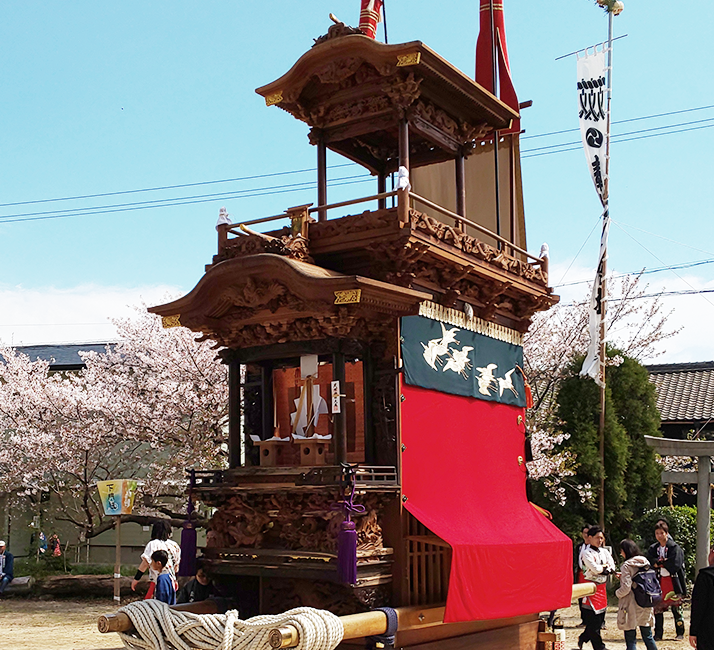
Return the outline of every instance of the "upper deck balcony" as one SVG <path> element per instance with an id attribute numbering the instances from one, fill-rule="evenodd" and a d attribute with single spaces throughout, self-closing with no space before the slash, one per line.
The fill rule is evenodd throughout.
<path id="1" fill-rule="evenodd" d="M 520 114 L 419 41 L 386 46 L 337 23 L 279 79 L 257 90 L 269 106 L 278 106 L 310 126 L 309 141 L 317 147 L 317 204 L 287 209 L 284 214 L 219 227 L 219 250 L 212 263 L 260 252 L 280 253 L 342 274 L 354 274 L 429 293 L 447 308 L 467 301 L 478 316 L 525 332 L 532 314 L 558 301 L 548 286 L 547 260 L 526 251 L 517 136 L 503 136 Z M 376 192 L 371 196 L 330 204 L 327 198 L 326 152 L 327 148 L 359 164 L 376 176 Z M 291 226 L 262 235 L 253 230 L 257 224 L 288 218 Z M 387 193 L 387 181 L 400 167 L 403 189 Z M 350 214 L 353 208 L 369 200 L 376 209 Z"/>

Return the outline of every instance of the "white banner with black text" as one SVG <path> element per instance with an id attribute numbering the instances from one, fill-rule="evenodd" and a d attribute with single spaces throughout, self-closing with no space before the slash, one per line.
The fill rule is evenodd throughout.
<path id="1" fill-rule="evenodd" d="M 579 112 L 579 120 L 582 139 L 587 161 L 594 184 L 603 205 L 606 200 L 606 165 L 607 103 L 606 73 L 607 69 L 606 52 L 602 51 L 591 54 L 586 51 L 585 55 L 579 55 L 577 61 L 577 81 Z"/>

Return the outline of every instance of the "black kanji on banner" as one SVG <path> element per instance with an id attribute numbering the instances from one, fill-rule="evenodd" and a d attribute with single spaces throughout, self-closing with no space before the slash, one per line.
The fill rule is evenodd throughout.
<path id="1" fill-rule="evenodd" d="M 577 87 L 579 91 L 579 103 L 580 107 L 579 118 L 586 120 L 598 121 L 605 119 L 606 115 L 605 108 L 605 99 L 606 81 L 604 77 L 598 77 L 600 78 L 587 80 L 584 79 L 577 82 Z"/>

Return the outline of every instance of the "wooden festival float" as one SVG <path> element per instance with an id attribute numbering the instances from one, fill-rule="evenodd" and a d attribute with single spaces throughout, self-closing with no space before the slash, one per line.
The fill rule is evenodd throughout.
<path id="1" fill-rule="evenodd" d="M 310 143 L 317 148 L 317 204 L 292 207 L 283 214 L 218 225 L 218 251 L 195 288 L 184 298 L 149 309 L 163 317 L 165 326 L 183 325 L 218 343 L 230 380 L 229 469 L 195 471 L 194 497 L 215 508 L 202 564 L 227 595 L 237 600 L 242 618 L 306 605 L 362 622 L 346 631 L 345 639 L 384 633 L 386 617 L 377 607 L 396 607 L 400 622 L 394 645 L 416 649 L 544 647 L 537 613 L 570 605 L 572 593 L 572 542 L 526 500 L 526 383 L 522 370 L 522 338 L 534 313 L 558 302 L 548 285 L 548 259 L 526 252 L 518 146 L 519 106 L 501 74 L 502 99 L 436 54 L 420 41 L 388 46 L 338 22 L 279 79 L 257 90 L 268 106 L 277 106 L 308 125 Z M 368 196 L 329 203 L 326 158 L 328 148 L 365 168 L 376 177 L 376 190 Z M 356 574 L 344 581 L 338 570 L 338 539 L 351 493 L 355 507 L 350 513 L 357 533 Z M 290 225 L 261 234 L 254 227 L 274 221 Z M 294 645 L 290 630 L 281 630 L 275 646 Z"/>

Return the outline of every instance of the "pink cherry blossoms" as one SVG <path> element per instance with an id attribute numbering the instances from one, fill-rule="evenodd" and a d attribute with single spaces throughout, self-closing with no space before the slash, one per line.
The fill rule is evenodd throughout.
<path id="1" fill-rule="evenodd" d="M 183 495 L 186 485 L 185 468 L 223 468 L 228 406 L 227 367 L 219 362 L 210 342 L 196 343 L 196 334 L 184 328 L 163 329 L 159 318 L 139 309 L 137 319 L 117 321 L 120 342 L 103 353 L 81 353 L 87 368 L 77 373 L 49 373 L 49 362 L 31 359 L 7 347 L 0 347 L 5 362 L 0 367 L 0 491 L 29 496 L 51 491 L 58 506 L 57 518 L 76 524 L 88 538 L 105 529 L 95 484 L 107 478 L 139 478 L 144 482 L 137 514 L 156 514 L 162 498 Z"/>

